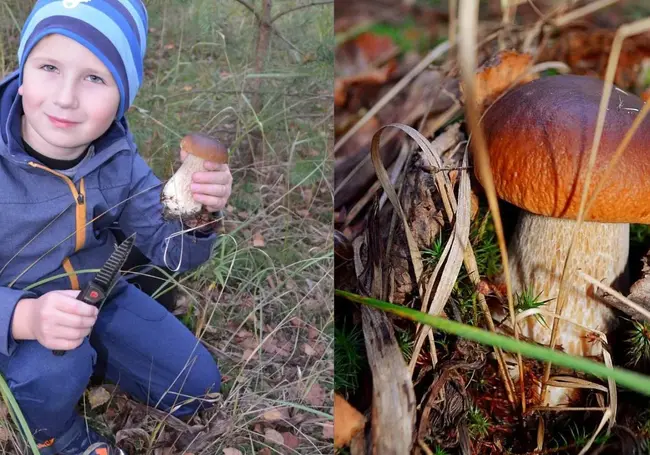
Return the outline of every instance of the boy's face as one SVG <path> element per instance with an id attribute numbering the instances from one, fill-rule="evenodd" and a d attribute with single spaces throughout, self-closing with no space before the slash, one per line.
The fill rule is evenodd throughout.
<path id="1" fill-rule="evenodd" d="M 30 53 L 24 65 L 23 83 L 18 90 L 23 97 L 24 116 L 22 130 L 24 139 L 40 153 L 53 158 L 66 159 L 73 159 L 80 155 L 90 143 L 102 135 L 108 129 L 115 118 L 120 100 L 119 90 L 114 79 L 104 64 L 89 50 L 77 42 L 63 35 L 55 34 L 47 36 L 40 40 Z"/>

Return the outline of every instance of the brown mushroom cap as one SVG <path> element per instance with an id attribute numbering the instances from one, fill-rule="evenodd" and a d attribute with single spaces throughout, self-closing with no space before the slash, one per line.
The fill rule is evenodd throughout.
<path id="1" fill-rule="evenodd" d="M 588 76 L 562 75 L 542 78 L 517 87 L 495 103 L 486 113 L 482 123 L 486 138 L 496 190 L 499 197 L 531 213 L 559 218 L 576 219 L 578 212 L 595 129 L 601 95 L 604 82 Z M 605 222 L 650 223 L 650 115 L 640 126 L 599 193 L 585 220 Z M 611 94 L 600 144 L 592 175 L 591 192 L 599 184 L 608 164 L 627 131 L 643 106 L 642 99 L 613 87 Z"/>
<path id="2" fill-rule="evenodd" d="M 188 153 L 208 161 L 219 163 L 228 163 L 228 152 L 226 148 L 221 142 L 214 138 L 201 133 L 190 133 L 181 140 L 180 147 Z"/>

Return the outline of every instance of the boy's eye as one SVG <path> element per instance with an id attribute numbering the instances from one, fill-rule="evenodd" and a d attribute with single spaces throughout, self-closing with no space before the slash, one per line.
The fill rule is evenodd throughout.
<path id="1" fill-rule="evenodd" d="M 57 68 L 54 66 L 49 64 L 45 64 L 41 66 L 41 70 L 42 69 L 49 72 L 54 71 L 56 71 Z"/>
<path id="2" fill-rule="evenodd" d="M 104 84 L 105 83 L 103 79 L 101 77 L 94 75 L 89 75 L 88 77 L 91 82 L 96 83 L 100 83 Z"/>

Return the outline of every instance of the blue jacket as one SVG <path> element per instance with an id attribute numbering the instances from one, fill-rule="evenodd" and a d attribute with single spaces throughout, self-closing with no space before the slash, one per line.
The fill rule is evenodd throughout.
<path id="1" fill-rule="evenodd" d="M 22 98 L 18 93 L 18 73 L 14 72 L 0 82 L 0 354 L 11 355 L 16 346 L 10 331 L 13 313 L 18 300 L 27 297 L 37 297 L 52 290 L 81 289 L 94 275 L 83 270 L 100 268 L 114 249 L 115 239 L 111 229 L 116 221 L 126 236 L 136 232 L 136 245 L 154 264 L 176 269 L 180 261 L 179 272 L 195 268 L 209 258 L 216 236 L 172 235 L 184 229 L 179 221 L 163 221 L 160 198 L 162 184 L 139 154 L 126 120 L 116 121 L 105 134 L 94 142 L 95 154 L 81 164 L 72 179 L 45 166 L 23 151 L 21 135 Z"/>

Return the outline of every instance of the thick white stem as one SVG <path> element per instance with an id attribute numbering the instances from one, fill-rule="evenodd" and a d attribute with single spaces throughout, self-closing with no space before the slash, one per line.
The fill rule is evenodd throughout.
<path id="1" fill-rule="evenodd" d="M 188 154 L 181 166 L 165 185 L 162 192 L 162 202 L 164 206 L 164 216 L 167 218 L 185 218 L 197 214 L 202 209 L 202 204 L 194 200 L 191 189 L 192 179 L 193 172 L 204 171 L 203 164 L 204 160 L 193 155 Z"/>
<path id="2" fill-rule="evenodd" d="M 578 269 L 606 284 L 618 289 L 627 287 L 626 267 L 629 250 L 629 224 L 584 222 L 575 239 L 570 262 L 567 267 L 565 305 L 561 316 L 584 326 L 608 333 L 615 321 L 614 312 L 609 306 L 596 297 L 596 288 L 578 275 Z M 542 308 L 555 313 L 561 275 L 575 223 L 571 220 L 556 219 L 522 212 L 509 247 L 513 293 L 522 293 L 526 288 L 541 301 L 551 300 Z M 601 344 L 583 330 L 568 322 L 560 322 L 556 344 L 567 353 L 580 356 L 599 356 L 603 353 Z M 532 315 L 519 324 L 521 334 L 547 346 L 550 340 L 552 320 L 548 317 L 544 318 L 548 328 L 544 326 Z M 550 390 L 549 405 L 556 405 L 575 394 L 559 391 Z"/>

